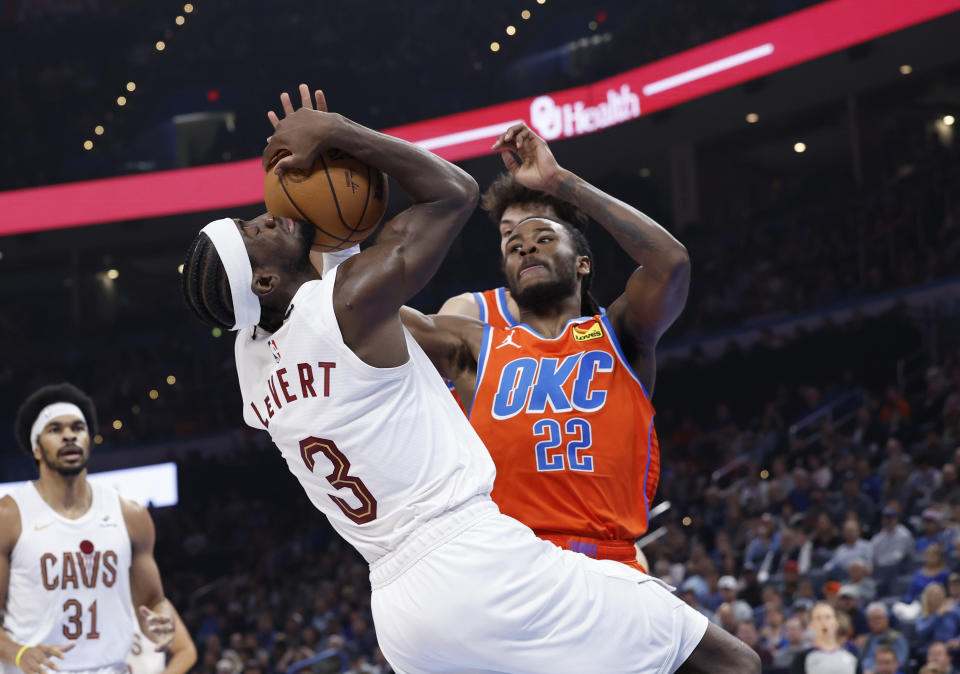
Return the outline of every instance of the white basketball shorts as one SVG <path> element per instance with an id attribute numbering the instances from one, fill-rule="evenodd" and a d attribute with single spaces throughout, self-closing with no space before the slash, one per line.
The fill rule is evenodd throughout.
<path id="1" fill-rule="evenodd" d="M 672 594 L 662 582 L 615 561 L 593 559 L 537 538 L 529 528 L 500 513 L 493 501 L 479 496 L 463 506 L 423 525 L 403 545 L 371 565 L 372 607 L 379 646 L 398 674 L 437 672 L 586 673 L 672 673 L 688 658 L 707 630 L 707 619 Z"/>

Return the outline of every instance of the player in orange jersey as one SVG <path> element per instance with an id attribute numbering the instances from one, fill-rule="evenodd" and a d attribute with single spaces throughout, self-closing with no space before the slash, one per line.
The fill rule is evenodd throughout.
<path id="1" fill-rule="evenodd" d="M 502 254 L 507 240 L 519 222 L 531 216 L 544 216 L 572 224 L 581 230 L 587 221 L 586 215 L 573 205 L 545 192 L 529 188 L 518 182 L 510 172 L 499 175 L 481 197 L 481 206 L 498 227 Z M 518 307 L 507 287 L 500 287 L 478 292 L 469 292 L 454 296 L 444 302 L 438 313 L 442 315 L 460 315 L 469 316 L 498 327 L 517 325 Z"/>
<path id="2" fill-rule="evenodd" d="M 684 247 L 649 217 L 595 188 L 559 166 L 545 142 L 524 125 L 516 125 L 499 138 L 496 145 L 515 181 L 528 188 L 542 191 L 582 209 L 608 230 L 639 266 L 629 279 L 624 292 L 605 313 L 589 294 L 593 260 L 585 236 L 560 218 L 528 217 L 515 224 L 503 246 L 503 269 L 519 313 L 515 325 L 497 326 L 460 316 L 425 317 L 410 311 L 404 319 L 443 375 L 454 381 L 470 412 L 470 420 L 494 458 L 498 472 L 492 496 L 503 512 L 529 525 L 538 535 L 568 549 L 637 566 L 634 540 L 647 531 L 649 506 L 655 493 L 659 475 L 659 451 L 650 399 L 655 377 L 655 345 L 685 304 L 689 280 L 689 259 Z M 521 164 L 507 150 L 517 153 Z"/>

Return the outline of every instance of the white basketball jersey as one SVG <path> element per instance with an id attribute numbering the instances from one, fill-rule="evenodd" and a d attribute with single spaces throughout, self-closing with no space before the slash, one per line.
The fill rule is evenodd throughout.
<path id="1" fill-rule="evenodd" d="M 271 335 L 253 327 L 238 333 L 235 352 L 246 421 L 251 427 L 267 430 L 314 505 L 327 516 L 334 527 L 370 563 L 394 549 L 421 523 L 478 495 L 489 496 L 496 470 L 490 456 L 432 364 L 413 338 L 404 329 L 409 360 L 395 368 L 375 368 L 361 361 L 343 342 L 333 307 L 333 291 L 337 269 L 332 269 L 320 280 L 304 283 L 291 301 L 290 313 L 281 328 Z"/>
<path id="2" fill-rule="evenodd" d="M 134 621 L 133 644 L 126 658 L 126 663 L 129 674 L 161 674 L 166 668 L 166 652 L 157 652 L 155 643 L 141 631 L 138 621 Z"/>
<path id="3" fill-rule="evenodd" d="M 11 493 L 20 513 L 21 533 L 11 554 L 11 564 L 3 627 L 16 643 L 31 645 L 42 643 L 54 645 L 75 644 L 62 661 L 56 661 L 61 671 L 126 671 L 125 660 L 132 643 L 134 618 L 129 580 L 131 545 L 117 492 L 107 487 L 89 482 L 93 495 L 90 509 L 80 518 L 72 520 L 57 514 L 43 499 L 31 481 Z M 5 664 L 2 672 L 20 672 L 14 665 Z"/>

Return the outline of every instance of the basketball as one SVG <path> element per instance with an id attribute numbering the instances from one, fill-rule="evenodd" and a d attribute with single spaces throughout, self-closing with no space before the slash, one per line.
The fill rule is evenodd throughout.
<path id="1" fill-rule="evenodd" d="M 292 169 L 279 176 L 270 167 L 267 172 L 264 187 L 264 199 L 267 210 L 275 215 L 308 222 L 315 227 L 316 231 L 313 247 L 325 251 L 335 251 L 350 247 L 371 235 L 383 217 L 387 206 L 388 188 L 385 174 L 365 164 L 349 154 L 335 148 L 328 148 L 321 153 L 310 171 Z M 280 153 L 274 161 L 284 156 Z"/>

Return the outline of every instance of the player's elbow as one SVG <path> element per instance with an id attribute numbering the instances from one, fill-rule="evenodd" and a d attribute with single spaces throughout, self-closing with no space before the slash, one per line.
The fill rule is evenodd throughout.
<path id="1" fill-rule="evenodd" d="M 665 268 L 672 287 L 680 287 L 685 286 L 688 282 L 690 277 L 691 263 L 688 251 L 682 244 L 678 243 L 669 252 L 665 261 Z"/>

